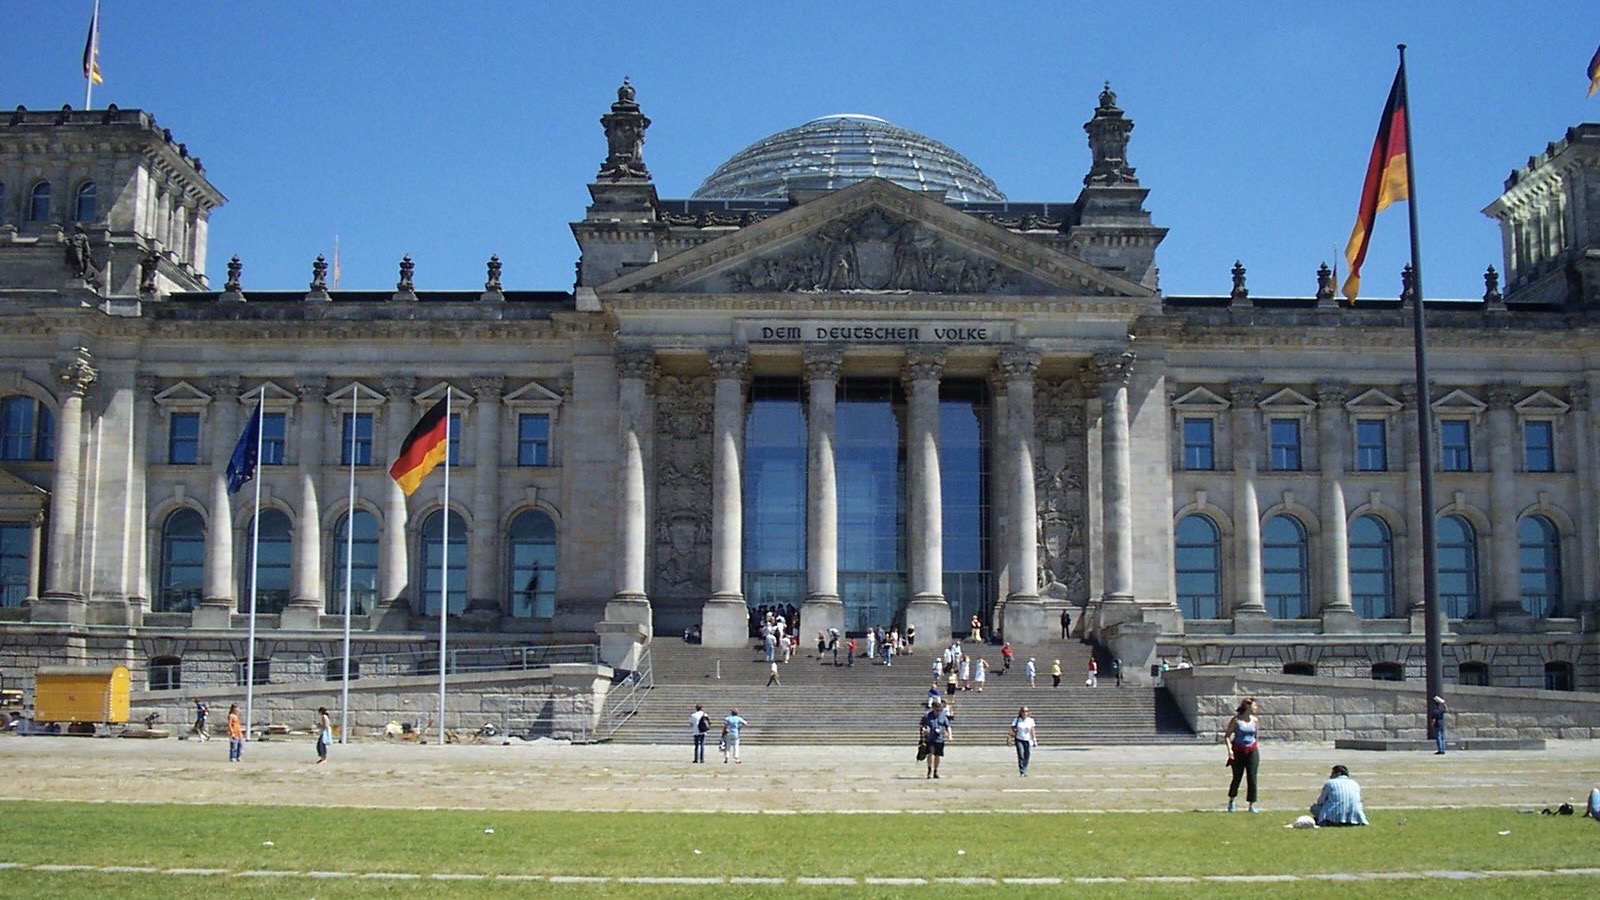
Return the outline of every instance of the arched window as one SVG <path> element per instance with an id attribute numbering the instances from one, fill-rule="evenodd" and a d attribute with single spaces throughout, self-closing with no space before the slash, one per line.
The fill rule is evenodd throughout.
<path id="1" fill-rule="evenodd" d="M 1523 519 L 1518 528 L 1519 545 L 1521 598 L 1522 608 L 1535 617 L 1546 618 L 1556 615 L 1561 601 L 1560 541 L 1558 530 L 1550 521 L 1542 516 L 1534 515 Z"/>
<path id="2" fill-rule="evenodd" d="M 1570 662 L 1560 661 L 1552 661 L 1544 664 L 1544 689 L 1555 691 L 1574 691 L 1573 667 Z"/>
<path id="3" fill-rule="evenodd" d="M 1461 662 L 1458 667 L 1458 684 L 1472 686 L 1486 686 L 1490 685 L 1489 669 L 1486 663 L 1474 662 Z"/>
<path id="4" fill-rule="evenodd" d="M 1358 518 L 1350 524 L 1348 552 L 1349 579 L 1352 603 L 1357 614 L 1367 619 L 1384 618 L 1394 615 L 1394 593 L 1392 559 L 1392 538 L 1388 526 L 1378 516 L 1366 515 Z"/>
<path id="5" fill-rule="evenodd" d="M 1403 664 L 1396 662 L 1381 662 L 1372 664 L 1371 671 L 1371 679 L 1377 681 L 1405 681 L 1405 673 Z"/>
<path id="6" fill-rule="evenodd" d="M 1178 604 L 1185 619 L 1215 619 L 1221 617 L 1221 543 L 1219 529 L 1209 517 L 1197 514 L 1187 516 L 1180 520 L 1175 530 L 1175 576 Z"/>
<path id="7" fill-rule="evenodd" d="M 94 222 L 97 210 L 97 188 L 95 182 L 90 181 L 82 184 L 76 191 L 74 202 L 74 212 L 73 221 L 78 222 Z"/>
<path id="8" fill-rule="evenodd" d="M 442 511 L 436 510 L 427 517 L 420 532 L 421 551 L 418 555 L 423 567 L 422 575 L 414 583 L 422 585 L 422 596 L 413 600 L 413 608 L 419 610 L 422 615 L 438 615 L 441 586 L 441 563 L 445 557 L 441 557 L 444 520 Z M 459 614 L 464 611 L 466 602 L 466 563 L 468 539 L 467 530 L 460 515 L 452 511 L 449 518 L 448 577 L 449 614 Z"/>
<path id="9" fill-rule="evenodd" d="M 0 399 L 0 459 L 11 461 L 48 461 L 53 459 L 53 415 L 48 405 L 32 397 L 17 395 Z"/>
<path id="10" fill-rule="evenodd" d="M 1307 662 L 1291 662 L 1285 664 L 1283 668 L 1283 674 L 1287 675 L 1304 676 L 1315 676 L 1316 672 L 1315 666 L 1311 663 Z"/>
<path id="11" fill-rule="evenodd" d="M 201 599 L 205 553 L 205 522 L 199 513 L 191 509 L 179 509 L 168 516 L 163 526 L 161 540 L 161 564 L 159 584 L 154 603 L 154 612 L 191 612 Z"/>
<path id="12" fill-rule="evenodd" d="M 379 542 L 379 530 L 376 517 L 369 512 L 357 510 L 354 515 L 354 533 L 349 532 L 351 517 L 348 513 L 339 519 L 334 530 L 332 552 L 329 557 L 332 561 L 325 610 L 329 615 L 342 615 L 344 611 L 347 564 L 347 548 L 350 553 L 349 562 L 351 613 L 355 615 L 363 615 L 372 610 L 378 598 Z"/>
<path id="13" fill-rule="evenodd" d="M 1475 531 L 1463 517 L 1451 515 L 1439 520 L 1436 533 L 1438 582 L 1439 599 L 1448 618 L 1460 619 L 1471 618 L 1478 614 L 1479 593 Z"/>
<path id="14" fill-rule="evenodd" d="M 508 533 L 511 595 L 508 607 L 512 616 L 522 618 L 553 618 L 555 608 L 556 566 L 556 529 L 549 516 L 540 511 L 528 511 L 517 516 L 512 522 Z"/>
<path id="15" fill-rule="evenodd" d="M 0 608 L 19 608 L 28 597 L 31 571 L 35 569 L 36 563 L 32 558 L 33 528 L 26 523 L 10 522 L 0 522 Z"/>
<path id="16" fill-rule="evenodd" d="M 1269 614 L 1278 619 L 1302 619 L 1308 614 L 1310 597 L 1307 537 L 1303 526 L 1292 516 L 1280 515 L 1267 520 L 1262 527 L 1262 566 L 1264 601 Z"/>
<path id="17" fill-rule="evenodd" d="M 50 216 L 51 187 L 49 181 L 40 181 L 34 186 L 30 195 L 27 218 L 29 222 L 45 222 L 49 220 Z"/>
<path id="18" fill-rule="evenodd" d="M 259 517 L 259 542 L 252 542 L 247 528 L 245 552 L 242 557 L 245 561 L 244 577 L 240 580 L 244 587 L 238 602 L 239 611 L 248 614 L 250 607 L 250 593 L 252 572 L 255 579 L 255 609 L 258 615 L 280 613 L 289 601 L 291 586 L 292 558 L 292 528 L 288 515 L 278 510 L 263 510 Z M 255 567 L 251 565 L 252 543 L 256 546 L 259 562 Z"/>
<path id="19" fill-rule="evenodd" d="M 148 670 L 148 682 L 149 690 L 176 690 L 182 688 L 181 667 L 181 658 L 174 656 L 157 656 L 150 659 Z"/>

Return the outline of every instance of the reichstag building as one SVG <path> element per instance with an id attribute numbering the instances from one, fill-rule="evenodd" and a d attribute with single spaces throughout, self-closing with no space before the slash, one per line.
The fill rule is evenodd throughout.
<path id="1" fill-rule="evenodd" d="M 144 110 L 25 111 L 0 116 L 0 676 L 23 680 L 41 663 L 123 663 L 142 687 L 235 683 L 254 596 L 259 660 L 273 672 L 336 659 L 349 598 L 357 653 L 429 651 L 445 605 L 454 646 L 485 648 L 587 642 L 625 669 L 652 635 L 676 641 L 693 625 L 708 646 L 746 646 L 754 609 L 794 606 L 802 633 L 912 624 L 927 642 L 982 628 L 1021 646 L 1044 643 L 1069 611 L 1074 634 L 1105 644 L 1135 670 L 1159 658 L 1274 672 L 1420 680 L 1424 661 L 1417 442 L 1434 447 L 1439 591 L 1447 614 L 1446 681 L 1514 687 L 1598 689 L 1596 597 L 1600 595 L 1600 125 L 1580 125 L 1515 170 L 1484 212 L 1502 225 L 1504 286 L 1491 268 L 1481 299 L 1428 305 L 1433 385 L 1415 384 L 1411 322 L 1399 299 L 1336 304 L 1331 272 L 1308 270 L 1304 296 L 1256 297 L 1237 265 L 1231 294 L 1169 297 L 1158 284 L 1159 207 L 1129 161 L 1132 123 L 1110 89 L 1085 92 L 1087 151 L 1082 190 L 1071 200 L 1016 201 L 952 147 L 870 116 L 829 116 L 777 133 L 733 154 L 684 199 L 660 198 L 642 146 L 650 121 L 626 82 L 596 131 L 592 204 L 573 213 L 578 275 L 570 290 L 506 291 L 494 259 L 480 288 L 417 290 L 406 258 L 393 291 L 334 291 L 324 261 L 306 260 L 309 284 L 262 291 L 242 283 L 239 261 L 207 260 L 207 223 L 227 202 L 196 156 Z M 448 394 L 449 505 L 438 473 L 407 496 L 387 471 L 417 418 Z M 239 434 L 262 403 L 259 483 L 230 494 L 226 470 Z M 1432 410 L 1433 432 L 1418 433 L 1420 405 Z"/>

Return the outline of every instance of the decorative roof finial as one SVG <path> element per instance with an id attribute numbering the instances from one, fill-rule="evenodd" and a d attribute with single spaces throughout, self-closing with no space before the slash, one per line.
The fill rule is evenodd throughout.
<path id="1" fill-rule="evenodd" d="M 1499 303 L 1503 300 L 1499 287 L 1499 275 L 1494 266 L 1490 265 L 1484 274 L 1485 292 L 1482 299 L 1487 303 Z"/>
<path id="2" fill-rule="evenodd" d="M 1318 301 L 1324 301 L 1333 299 L 1335 295 L 1333 280 L 1333 274 L 1325 261 L 1319 265 L 1317 272 L 1317 288 L 1315 296 Z"/>
<path id="3" fill-rule="evenodd" d="M 1093 157 L 1091 169 L 1083 184 L 1097 186 L 1138 185 L 1135 169 L 1127 164 L 1126 153 L 1129 137 L 1133 124 L 1116 105 L 1117 98 L 1107 81 L 1092 119 L 1083 126 L 1088 135 L 1088 141 Z"/>
<path id="4" fill-rule="evenodd" d="M 608 180 L 640 179 L 649 180 L 651 176 L 642 159 L 642 145 L 645 139 L 645 133 L 651 123 L 642 113 L 635 99 L 636 92 L 626 76 L 617 93 L 618 99 L 612 105 L 609 113 L 601 117 L 600 122 L 604 128 L 608 144 L 608 156 L 598 173 L 598 178 Z"/>
<path id="5" fill-rule="evenodd" d="M 227 277 L 223 290 L 228 293 L 241 293 L 241 284 L 242 264 L 238 256 L 234 255 L 226 265 Z"/>
<path id="6" fill-rule="evenodd" d="M 1249 293 L 1246 287 L 1246 268 L 1242 265 L 1242 261 L 1236 260 L 1231 272 L 1232 276 L 1232 289 L 1230 295 L 1231 299 L 1238 301 L 1246 299 Z"/>

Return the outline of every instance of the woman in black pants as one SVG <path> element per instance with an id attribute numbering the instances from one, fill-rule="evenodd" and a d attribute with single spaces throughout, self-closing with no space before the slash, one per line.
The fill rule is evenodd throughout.
<path id="1" fill-rule="evenodd" d="M 1246 698 L 1240 703 L 1225 729 L 1224 736 L 1228 749 L 1227 765 L 1233 770 L 1228 795 L 1227 811 L 1233 812 L 1241 779 L 1247 779 L 1247 790 L 1246 799 L 1250 813 L 1257 813 L 1257 775 L 1259 763 L 1259 722 L 1256 715 L 1257 707 L 1255 698 Z"/>

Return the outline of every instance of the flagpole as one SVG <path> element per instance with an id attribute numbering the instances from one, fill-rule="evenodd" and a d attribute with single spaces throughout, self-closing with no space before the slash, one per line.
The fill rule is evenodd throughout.
<path id="1" fill-rule="evenodd" d="M 263 438 L 265 382 L 259 391 L 256 427 L 256 461 L 254 477 L 254 503 L 251 545 L 251 571 L 249 601 L 249 616 L 247 630 L 246 696 L 245 739 L 247 742 L 253 722 L 253 700 L 259 560 L 259 528 L 261 497 L 261 451 Z"/>
<path id="2" fill-rule="evenodd" d="M 352 407 L 349 449 L 349 472 L 346 526 L 346 549 L 343 636 L 343 665 L 340 709 L 341 713 L 340 744 L 348 744 L 348 703 L 350 675 L 353 554 L 353 538 L 356 495 L 356 442 L 360 386 L 358 382 L 352 391 Z"/>
<path id="3" fill-rule="evenodd" d="M 438 731 L 440 747 L 445 743 L 445 717 L 447 654 L 448 587 L 449 515 L 450 430 L 451 420 L 452 390 L 447 384 L 445 416 L 443 425 L 445 446 L 444 465 L 442 528 L 440 608 L 439 710 Z"/>
<path id="4" fill-rule="evenodd" d="M 1432 439 L 1433 434 L 1430 384 L 1427 363 L 1423 287 L 1415 178 L 1415 158 L 1411 132 L 1411 118 L 1405 63 L 1406 44 L 1399 44 L 1399 78 L 1405 97 L 1405 135 L 1407 192 L 1411 258 L 1411 282 L 1418 405 L 1418 460 L 1420 471 L 1421 533 L 1423 568 L 1426 697 L 1444 697 L 1442 640 L 1445 622 L 1438 594 Z"/>
<path id="5" fill-rule="evenodd" d="M 98 17 L 100 2 L 95 0 L 91 23 L 91 29 L 89 53 L 89 69 L 85 72 L 86 90 L 85 110 L 92 109 L 92 92 L 94 81 L 92 74 L 97 63 L 98 49 Z"/>

